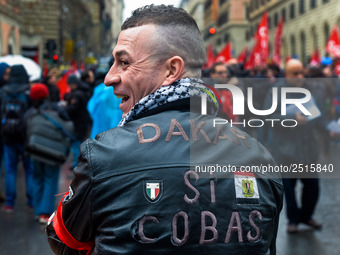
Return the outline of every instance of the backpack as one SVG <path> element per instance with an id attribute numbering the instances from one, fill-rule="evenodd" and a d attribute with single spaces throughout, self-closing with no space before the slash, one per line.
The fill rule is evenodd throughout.
<path id="1" fill-rule="evenodd" d="M 25 93 L 28 89 L 28 85 L 24 85 L 19 87 L 15 87 L 7 86 L 3 88 L 1 96 L 1 128 L 2 134 L 5 139 L 5 143 L 21 143 L 25 141 L 26 135 L 24 120 L 24 115 L 28 107 L 28 102 L 27 97 Z"/>
<path id="2" fill-rule="evenodd" d="M 30 115 L 27 119 L 27 137 L 26 150 L 32 158 L 44 163 L 53 165 L 62 164 L 66 161 L 72 143 L 75 139 L 73 132 L 74 131 L 73 122 L 62 119 L 57 111 L 49 110 L 43 110 L 39 109 Z"/>

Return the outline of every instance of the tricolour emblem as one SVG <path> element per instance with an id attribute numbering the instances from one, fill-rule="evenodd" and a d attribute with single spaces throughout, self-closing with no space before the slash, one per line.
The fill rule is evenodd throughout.
<path id="1" fill-rule="evenodd" d="M 234 175 L 235 192 L 237 203 L 242 204 L 242 203 L 255 204 L 259 203 L 259 199 L 260 197 L 256 178 L 254 174 L 252 173 L 239 172 L 235 172 Z"/>
<path id="2" fill-rule="evenodd" d="M 144 183 L 143 188 L 144 194 L 147 200 L 152 203 L 157 202 L 160 198 L 162 194 L 163 186 L 163 181 L 161 180 L 144 180 Z"/>

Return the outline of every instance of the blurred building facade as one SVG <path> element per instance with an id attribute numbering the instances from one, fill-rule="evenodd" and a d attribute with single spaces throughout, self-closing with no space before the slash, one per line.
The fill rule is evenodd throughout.
<path id="1" fill-rule="evenodd" d="M 122 22 L 123 0 L 15 0 L 0 0 L 0 55 L 15 54 L 20 54 L 33 59 L 42 65 L 43 61 L 47 60 L 51 63 L 69 63 L 75 60 L 79 63 L 81 61 L 93 62 L 98 57 L 110 54 L 119 32 Z"/>
<path id="2" fill-rule="evenodd" d="M 239 54 L 246 45 L 247 47 L 249 38 L 247 34 L 249 26 L 248 15 L 248 4 L 249 0 L 183 0 L 180 6 L 190 13 L 195 19 L 200 29 L 205 41 L 206 45 L 212 44 L 215 50 L 220 51 L 230 40 L 235 55 Z M 210 28 L 214 28 L 216 32 L 213 34 L 210 33 Z"/>
<path id="3" fill-rule="evenodd" d="M 198 24 L 207 45 L 212 44 L 217 53 L 224 47 L 227 42 L 232 42 L 233 53 L 236 58 L 245 46 L 251 46 L 253 37 L 264 12 L 268 12 L 268 19 L 270 43 L 270 48 L 272 52 L 276 28 L 282 16 L 284 20 L 282 52 L 283 59 L 290 57 L 297 57 L 306 64 L 314 49 L 319 49 L 321 56 L 327 55 L 324 49 L 332 28 L 336 23 L 340 29 L 340 0 L 182 0 L 180 6 L 186 10 L 194 17 Z M 209 32 L 209 28 L 215 28 L 215 35 Z"/>
<path id="4" fill-rule="evenodd" d="M 20 21 L 21 23 L 20 14 L 20 0 L 0 0 L 0 55 L 15 54 L 20 54 Z"/>
<path id="5" fill-rule="evenodd" d="M 60 4 L 58 0 L 41 1 L 37 0 L 25 0 L 21 1 L 20 10 L 21 22 L 20 27 L 21 37 L 20 35 L 21 55 L 35 59 L 39 63 L 41 62 L 45 54 L 47 54 L 47 43 L 53 50 L 54 54 L 58 53 L 56 50 L 60 48 L 59 43 L 59 28 Z"/>
<path id="6" fill-rule="evenodd" d="M 93 24 L 96 20 L 100 9 L 95 3 L 101 0 L 86 1 L 78 0 L 51 0 L 47 1 L 39 0 L 24 0 L 21 4 L 22 16 L 23 22 L 21 28 L 21 40 L 22 54 L 28 57 L 32 57 L 32 55 L 37 54 L 40 64 L 43 59 L 48 59 L 49 61 L 70 62 L 74 60 L 82 60 L 86 58 L 88 52 L 94 50 L 92 45 L 98 45 L 92 41 L 99 38 L 94 30 L 95 26 Z"/>
<path id="7" fill-rule="evenodd" d="M 249 4 L 249 18 L 250 23 L 249 32 L 252 36 L 255 32 L 258 24 L 264 12 L 268 11 L 268 24 L 269 28 L 270 44 L 273 46 L 276 28 L 280 19 L 283 18 L 284 22 L 282 49 L 282 53 L 283 59 L 290 57 L 298 58 L 305 63 L 307 63 L 313 51 L 318 48 L 321 53 L 321 57 L 326 55 L 325 46 L 330 34 L 332 27 L 336 24 L 340 27 L 340 0 L 266 0 L 251 0 Z"/>
<path id="8" fill-rule="evenodd" d="M 123 16 L 124 2 L 123 0 L 105 0 L 105 7 L 104 14 L 103 12 L 104 17 L 107 21 L 106 29 L 104 33 L 104 38 L 105 42 L 109 48 L 113 49 L 116 45 L 121 28 L 123 20 Z"/>
<path id="9" fill-rule="evenodd" d="M 185 0 L 181 1 L 180 7 L 184 9 L 189 13 L 191 14 L 191 15 L 195 20 L 200 30 L 203 31 L 204 27 L 204 10 L 205 0 L 194 0 L 196 1 L 188 0 Z"/>

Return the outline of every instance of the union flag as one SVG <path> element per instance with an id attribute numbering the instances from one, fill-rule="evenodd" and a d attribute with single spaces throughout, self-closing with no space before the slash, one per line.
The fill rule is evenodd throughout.
<path id="1" fill-rule="evenodd" d="M 329 38 L 326 45 L 326 51 L 330 53 L 333 57 L 340 57 L 340 43 L 339 34 L 339 30 L 337 26 L 338 25 L 334 25 L 333 29 L 332 30 Z"/>

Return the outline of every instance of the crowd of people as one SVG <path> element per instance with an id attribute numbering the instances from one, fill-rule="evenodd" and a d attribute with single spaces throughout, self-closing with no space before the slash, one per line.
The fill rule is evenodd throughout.
<path id="1" fill-rule="evenodd" d="M 26 177 L 27 206 L 32 209 L 40 222 L 45 223 L 54 210 L 60 164 L 50 164 L 37 159 L 31 160 L 25 149 L 28 138 L 24 129 L 35 111 L 47 109 L 58 112 L 62 119 L 73 121 L 75 138 L 72 142 L 71 150 L 74 157 L 71 169 L 75 175 L 68 192 L 62 200 L 47 229 L 51 248 L 56 254 L 77 250 L 105 252 L 138 254 L 143 243 L 143 252 L 175 251 L 185 244 L 182 255 L 187 251 L 225 253 L 227 248 L 234 254 L 249 254 L 250 246 L 261 253 L 276 254 L 275 244 L 283 191 L 286 197 L 288 224 L 287 233 L 297 233 L 299 224 L 304 224 L 318 230 L 323 226 L 313 216 L 319 194 L 318 175 L 283 176 L 283 184 L 279 175 L 274 174 L 261 178 L 252 174 L 234 173 L 231 178 L 202 178 L 189 168 L 194 164 L 212 163 L 221 159 L 236 166 L 251 164 L 275 164 L 286 165 L 294 163 L 309 165 L 317 163 L 320 145 L 327 155 L 332 140 L 337 134 L 327 126 L 331 120 L 338 120 L 340 116 L 340 84 L 331 63 L 322 63 L 318 66 L 305 66 L 297 59 L 289 59 L 283 69 L 273 63 L 245 71 L 242 64 L 231 58 L 227 63 L 217 62 L 209 69 L 202 70 L 205 54 L 204 44 L 195 21 L 185 12 L 176 8 L 162 5 L 140 8 L 124 23 L 113 55 L 116 59 L 103 82 L 105 73 L 95 79 L 93 71 L 85 70 L 80 74 L 67 75 L 68 93 L 62 95 L 58 88 L 58 70 L 54 68 L 38 83 L 30 84 L 24 67 L 20 65 L 10 66 L 0 62 L 2 141 L 6 191 L 3 209 L 10 214 L 14 210 L 16 194 L 16 174 L 19 158 L 23 161 Z M 285 118 L 294 119 L 296 126 L 288 128 L 271 126 L 267 123 L 255 129 L 249 125 L 233 127 L 229 124 L 217 130 L 204 125 L 218 116 L 238 124 L 260 118 L 247 109 L 242 117 L 233 110 L 234 97 L 230 90 L 215 89 L 214 84 L 230 84 L 241 89 L 246 97 L 252 96 L 253 109 L 262 110 L 272 108 L 274 87 L 280 92 L 282 88 L 306 88 L 311 94 L 319 113 L 316 118 L 309 118 L 297 110 L 282 117 L 280 97 L 276 109 L 270 113 L 270 118 L 281 120 Z M 209 114 L 204 116 L 190 108 L 191 103 L 200 103 L 203 94 L 207 98 Z M 298 178 L 303 184 L 302 205 L 296 203 L 295 188 Z M 215 242 L 234 243 L 230 246 L 198 246 Z M 218 238 L 218 233 L 227 228 L 225 239 Z M 250 231 L 245 235 L 241 234 L 245 224 Z M 248 133 L 257 138 L 264 146 L 259 145 Z M 199 155 L 189 153 L 197 147 Z M 150 228 L 147 224 L 155 224 L 159 229 Z M 188 142 L 191 138 L 195 141 L 193 148 Z M 295 94 L 293 99 L 302 99 L 301 95 Z M 179 41 L 176 33 L 180 33 L 184 36 Z M 212 143 L 212 134 L 217 135 Z M 226 139 L 231 143 L 220 143 Z M 120 128 L 110 129 L 119 124 Z M 248 88 L 253 88 L 251 96 Z M 221 200 L 220 194 L 227 196 Z M 227 214 L 230 220 L 223 219 Z"/>
<path id="2" fill-rule="evenodd" d="M 71 73 L 66 73 L 67 93 L 61 94 L 58 85 L 62 78 L 61 73 L 57 68 L 53 67 L 48 72 L 40 81 L 30 82 L 27 72 L 22 64 L 10 66 L 5 63 L 0 63 L 0 79 L 1 85 L 0 94 L 1 116 L 1 126 L 0 165 L 4 157 L 4 175 L 1 171 L 0 177 L 5 176 L 5 195 L 0 193 L 0 202 L 4 203 L 3 210 L 8 213 L 12 213 L 15 207 L 16 193 L 16 180 L 18 164 L 22 160 L 25 172 L 27 205 L 34 213 L 38 221 L 45 224 L 55 208 L 55 194 L 57 194 L 60 167 L 61 163 L 52 161 L 48 162 L 31 157 L 27 148 L 32 130 L 27 130 L 32 124 L 32 119 L 36 112 L 51 111 L 57 112 L 62 119 L 72 123 L 74 136 L 70 150 L 73 155 L 73 163 L 70 167 L 70 171 L 77 165 L 80 145 L 86 138 L 92 137 L 105 130 L 117 126 L 121 118 L 121 112 L 119 108 L 119 100 L 114 97 L 112 88 L 104 88 L 103 79 L 105 75 L 101 72 L 95 74 L 95 70 L 90 69 Z M 52 133 L 56 130 L 45 130 L 43 131 Z M 96 92 L 100 88 L 100 93 Z"/>
<path id="3" fill-rule="evenodd" d="M 327 129 L 327 121 L 340 118 L 340 84 L 330 63 L 304 67 L 299 60 L 289 60 L 286 64 L 285 69 L 280 69 L 276 64 L 269 64 L 264 68 L 259 67 L 254 70 L 243 70 L 243 65 L 234 58 L 226 63 L 215 62 L 210 69 L 201 70 L 203 78 L 210 78 L 217 83 L 227 83 L 239 87 L 246 93 L 249 86 L 254 87 L 254 107 L 258 109 L 268 109 L 271 105 L 271 93 L 273 87 L 282 86 L 282 79 L 286 78 L 284 82 L 294 79 L 315 78 L 297 85 L 292 84 L 287 86 L 304 86 L 308 88 L 316 99 L 319 107 L 322 111 L 322 120 L 311 124 L 302 116 L 294 116 L 301 127 L 292 130 L 271 128 L 267 125 L 256 128 L 256 132 L 248 127 L 240 127 L 251 133 L 267 147 L 273 154 L 277 164 L 287 164 L 297 162 L 302 162 L 306 164 L 316 163 L 318 158 L 318 148 L 321 146 L 325 153 L 329 152 L 331 135 Z M 4 91 L 9 87 L 17 92 L 23 92 L 26 96 L 24 111 L 30 112 L 29 108 L 50 108 L 53 104 L 53 109 L 61 113 L 64 119 L 73 121 L 76 139 L 72 144 L 71 148 L 73 159 L 72 169 L 78 164 L 79 146 L 88 137 L 94 138 L 97 134 L 118 125 L 122 113 L 119 109 L 119 100 L 115 97 L 111 88 L 104 85 L 102 75 L 95 76 L 93 70 L 88 70 L 68 76 L 67 81 L 69 92 L 61 96 L 58 86 L 60 71 L 56 68 L 52 68 L 40 83 L 29 83 L 27 74 L 23 66 L 17 65 L 11 67 L 4 63 L 0 63 L 1 101 L 1 114 L 5 115 Z M 33 209 L 40 222 L 46 223 L 54 208 L 60 165 L 44 165 L 41 161 L 31 160 L 25 151 L 25 143 L 28 137 L 21 137 L 16 134 L 12 137 L 1 133 L 1 155 L 0 160 L 5 159 L 5 174 L 6 196 L 0 193 L 0 201 L 5 203 L 3 209 L 9 213 L 13 212 L 15 203 L 16 191 L 16 173 L 19 160 L 22 160 L 26 176 L 26 194 L 28 207 Z M 302 207 L 298 208 L 294 192 L 297 178 L 284 179 L 287 208 L 287 214 L 289 221 L 287 231 L 291 233 L 297 232 L 297 225 L 302 222 L 319 230 L 323 225 L 312 218 L 313 212 L 316 205 L 319 192 L 318 185 L 318 178 L 301 178 L 304 185 L 304 195 Z M 233 98 L 230 90 L 220 89 L 215 91 L 221 102 L 221 116 L 236 123 L 241 119 L 233 113 Z M 313 130 L 318 127 L 321 132 L 323 142 L 317 142 Z M 278 114 L 274 114 L 275 118 L 283 118 Z M 244 118 L 249 119 L 255 116 L 248 115 Z M 248 79 L 255 79 L 250 84 Z M 316 78 L 333 78 L 328 80 Z"/>
<path id="4" fill-rule="evenodd" d="M 46 229 L 50 247 L 55 254 L 68 254 L 80 251 L 98 254 L 243 254 L 275 254 L 279 215 L 282 207 L 283 186 L 278 174 L 272 173 L 264 178 L 250 174 L 230 173 L 224 176 L 212 175 L 205 176 L 192 170 L 193 166 L 221 163 L 235 166 L 257 164 L 275 164 L 270 153 L 253 138 L 236 128 L 231 128 L 229 124 L 216 128 L 211 125 L 220 108 L 217 96 L 200 78 L 206 54 L 203 39 L 194 19 L 183 9 L 162 5 L 151 5 L 136 9 L 122 26 L 118 41 L 112 53 L 115 60 L 104 80 L 105 85 L 114 88 L 114 94 L 122 100 L 120 106 L 124 116 L 118 126 L 82 143 L 79 164 L 74 169 L 75 176 Z M 206 114 L 201 114 L 199 105 L 206 98 Z"/>
<path id="5" fill-rule="evenodd" d="M 227 83 L 237 86 L 246 94 L 249 87 L 253 87 L 253 105 L 256 110 L 269 110 L 273 104 L 273 87 L 278 89 L 278 107 L 269 117 L 278 121 L 289 119 L 295 120 L 297 125 L 293 128 L 283 128 L 264 121 L 264 125 L 253 127 L 241 124 L 247 123 L 240 121 L 242 117 L 247 120 L 256 119 L 264 119 L 264 116 L 257 116 L 248 111 L 245 116 L 234 116 L 233 111 L 233 101 L 232 93 L 228 90 L 218 90 L 222 105 L 222 116 L 238 124 L 237 126 L 249 132 L 268 148 L 278 165 L 301 164 L 305 167 L 317 164 L 321 152 L 327 157 L 330 151 L 331 142 L 337 142 L 339 129 L 330 129 L 328 124 L 332 121 L 338 122 L 340 117 L 339 102 L 340 81 L 328 57 L 318 65 L 304 65 L 297 59 L 291 59 L 286 62 L 284 69 L 274 64 L 269 63 L 266 67 L 258 67 L 254 70 L 243 70 L 243 65 L 233 58 L 227 63 L 216 62 L 205 73 L 207 78 L 212 78 L 215 83 Z M 318 174 L 314 173 L 295 175 L 286 175 L 282 173 L 286 199 L 286 208 L 288 220 L 287 233 L 298 233 L 298 225 L 302 223 L 318 230 L 322 228 L 322 224 L 312 217 L 316 206 L 319 194 L 319 183 Z M 320 111 L 320 116 L 310 119 L 299 111 L 282 116 L 280 92 L 283 87 L 305 88 L 311 92 L 312 97 Z M 297 201 L 295 193 L 296 182 L 300 179 L 303 185 L 301 205 Z M 305 95 L 294 95 L 289 98 L 300 99 Z"/>

